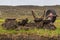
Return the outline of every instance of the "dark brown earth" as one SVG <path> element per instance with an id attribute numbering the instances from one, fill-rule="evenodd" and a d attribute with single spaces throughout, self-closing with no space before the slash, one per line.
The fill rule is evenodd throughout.
<path id="1" fill-rule="evenodd" d="M 18 35 L 14 35 L 4 34 L 0 34 L 0 40 L 60 40 L 60 35 L 58 36 L 48 37 L 36 35 L 32 34 L 29 34 L 25 35 L 27 34 Z"/>

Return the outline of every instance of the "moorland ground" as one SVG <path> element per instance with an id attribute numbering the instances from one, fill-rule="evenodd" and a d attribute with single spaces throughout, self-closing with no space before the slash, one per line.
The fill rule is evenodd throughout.
<path id="1" fill-rule="evenodd" d="M 15 6 L 17 7 L 9 6 L 0 6 L 0 30 L 0 34 L 8 33 L 9 34 L 36 34 L 46 36 L 58 36 L 60 33 L 60 6 L 46 6 L 42 7 L 36 6 Z M 56 10 L 57 15 L 58 15 L 57 19 L 54 24 L 57 28 L 58 29 L 54 30 L 41 29 L 33 28 L 35 29 L 30 29 L 27 31 L 23 29 L 19 30 L 20 31 L 12 30 L 7 30 L 3 29 L 3 27 L 1 25 L 5 20 L 7 18 L 14 18 L 21 19 L 28 18 L 29 20 L 29 22 L 34 22 L 32 20 L 34 19 L 31 13 L 32 9 L 33 9 L 37 17 L 41 17 L 39 16 L 43 15 L 45 9 L 45 11 L 48 9 L 52 9 Z"/>

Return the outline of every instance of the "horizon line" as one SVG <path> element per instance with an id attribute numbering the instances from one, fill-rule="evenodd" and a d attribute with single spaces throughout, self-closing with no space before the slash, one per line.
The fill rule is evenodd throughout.
<path id="1" fill-rule="evenodd" d="M 0 5 L 1 6 L 60 6 L 58 5 Z"/>

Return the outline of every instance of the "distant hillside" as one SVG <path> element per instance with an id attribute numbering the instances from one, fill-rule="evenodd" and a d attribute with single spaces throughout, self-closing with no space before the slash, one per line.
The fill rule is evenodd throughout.
<path id="1" fill-rule="evenodd" d="M 30 5 L 28 6 L 24 5 L 26 6 L 0 6 L 0 17 L 5 17 L 3 18 L 10 17 L 16 17 L 17 18 L 21 16 L 28 15 L 26 16 L 31 16 L 32 14 L 31 15 L 32 8 L 34 10 L 36 14 L 40 16 L 43 15 L 44 11 L 44 10 L 51 9 L 55 9 L 57 13 L 57 15 L 59 15 L 60 17 L 60 6 L 56 5 L 58 6 L 34 6 Z"/>

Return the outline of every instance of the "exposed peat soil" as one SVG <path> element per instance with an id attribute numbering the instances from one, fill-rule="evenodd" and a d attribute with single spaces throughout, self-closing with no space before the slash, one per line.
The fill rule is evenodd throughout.
<path id="1" fill-rule="evenodd" d="M 43 36 L 32 34 L 19 34 L 15 35 L 7 34 L 0 34 L 0 40 L 60 40 L 60 35 L 58 36 L 49 37 L 47 36 Z"/>

